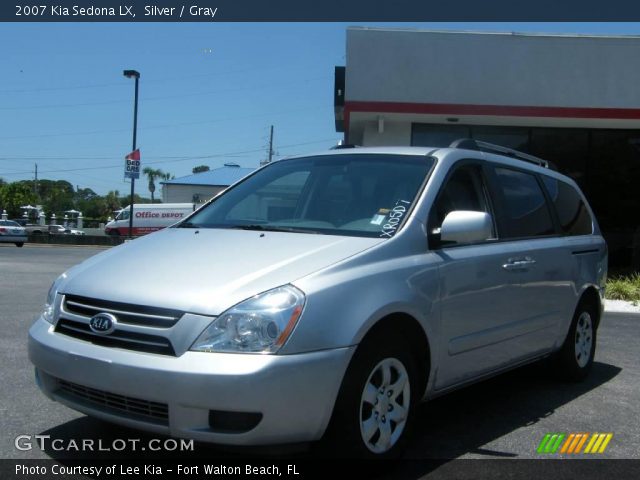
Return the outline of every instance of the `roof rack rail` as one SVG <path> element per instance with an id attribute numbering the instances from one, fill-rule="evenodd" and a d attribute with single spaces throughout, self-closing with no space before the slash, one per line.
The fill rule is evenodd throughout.
<path id="1" fill-rule="evenodd" d="M 467 138 L 462 138 L 452 142 L 449 148 L 459 148 L 500 154 L 512 157 L 524 161 L 535 164 L 544 168 L 551 168 L 550 162 L 540 158 L 509 148 L 502 146 Z"/>

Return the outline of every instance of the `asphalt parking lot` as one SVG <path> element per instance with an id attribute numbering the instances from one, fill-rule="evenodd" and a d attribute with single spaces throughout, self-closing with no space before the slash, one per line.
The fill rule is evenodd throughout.
<path id="1" fill-rule="evenodd" d="M 545 434 L 551 432 L 612 432 L 614 436 L 605 453 L 598 458 L 640 459 L 640 341 L 640 315 L 607 313 L 601 324 L 596 360 L 591 376 L 580 384 L 565 384 L 551 378 L 546 370 L 537 366 L 520 369 L 434 400 L 420 407 L 415 434 L 407 452 L 407 458 L 440 460 L 461 459 L 542 458 L 535 450 Z M 75 412 L 45 398 L 34 385 L 33 372 L 27 356 L 26 342 L 29 326 L 39 313 L 49 285 L 65 269 L 103 250 L 85 247 L 29 246 L 19 249 L 11 245 L 0 245 L 0 325 L 4 332 L 0 336 L 0 368 L 3 387 L 0 391 L 0 458 L 62 458 L 66 456 L 109 457 L 114 453 L 96 452 L 84 454 L 35 449 L 24 451 L 16 450 L 14 440 L 17 436 L 43 434 L 67 440 L 87 438 L 109 440 L 116 438 L 149 438 L 144 434 L 110 425 Z M 238 452 L 230 452 L 197 443 L 194 453 L 183 452 L 170 455 L 238 456 Z M 166 457 L 167 452 L 129 452 L 125 450 L 117 455 L 134 455 L 138 458 Z"/>

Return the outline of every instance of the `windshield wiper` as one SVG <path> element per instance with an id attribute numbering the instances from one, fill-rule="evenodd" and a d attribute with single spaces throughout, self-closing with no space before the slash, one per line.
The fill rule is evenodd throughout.
<path id="1" fill-rule="evenodd" d="M 292 227 L 280 226 L 267 225 L 259 224 L 249 224 L 245 225 L 234 225 L 227 227 L 233 229 L 237 229 L 259 231 L 287 232 L 300 233 L 307 233 L 318 234 L 323 232 L 321 232 L 309 229 L 304 229 Z"/>
<path id="2" fill-rule="evenodd" d="M 176 227 L 181 228 L 201 228 L 201 226 L 197 224 L 195 224 L 191 222 L 182 222 Z"/>

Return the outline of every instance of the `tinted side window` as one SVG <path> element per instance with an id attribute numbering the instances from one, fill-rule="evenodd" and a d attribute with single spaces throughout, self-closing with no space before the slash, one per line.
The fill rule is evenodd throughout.
<path id="1" fill-rule="evenodd" d="M 553 222 L 543 193 L 535 176 L 527 173 L 506 168 L 495 168 L 497 182 L 503 196 L 507 231 L 501 233 L 501 237 L 510 238 L 530 237 L 550 235 L 555 233 Z"/>
<path id="2" fill-rule="evenodd" d="M 567 235 L 587 235 L 592 233 L 592 220 L 586 206 L 578 192 L 570 185 L 566 183 L 547 176 L 543 176 L 543 182 L 556 209 L 563 233 Z"/>

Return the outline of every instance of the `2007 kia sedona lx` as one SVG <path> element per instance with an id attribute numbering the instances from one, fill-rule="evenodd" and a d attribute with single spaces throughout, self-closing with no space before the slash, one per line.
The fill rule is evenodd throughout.
<path id="1" fill-rule="evenodd" d="M 397 456 L 405 442 L 417 403 L 506 370 L 550 356 L 565 377 L 578 380 L 588 374 L 593 361 L 607 269 L 607 248 L 588 203 L 573 181 L 547 167 L 544 161 L 509 149 L 464 139 L 448 148 L 343 148 L 316 155 L 280 160 L 256 171 L 174 226 L 97 255 L 61 275 L 50 288 L 43 314 L 30 329 L 29 352 L 40 388 L 47 396 L 88 415 L 152 432 L 225 444 L 248 445 L 301 442 L 330 438 L 356 456 Z"/>

